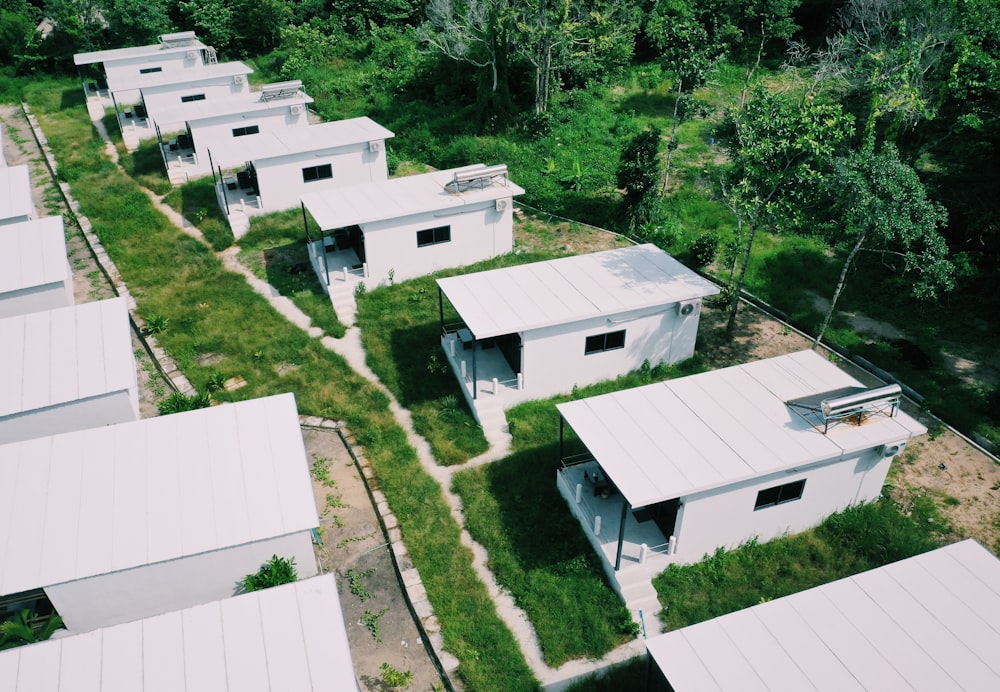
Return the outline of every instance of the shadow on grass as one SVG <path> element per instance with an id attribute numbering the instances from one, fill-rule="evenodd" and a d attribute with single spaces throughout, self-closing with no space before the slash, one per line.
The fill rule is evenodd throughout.
<path id="1" fill-rule="evenodd" d="M 77 88 L 64 89 L 61 93 L 60 102 L 60 109 L 66 109 L 78 106 L 82 106 L 86 104 L 86 99 L 81 86 Z"/>
<path id="2" fill-rule="evenodd" d="M 639 115 L 656 118 L 661 118 L 673 114 L 675 96 L 671 94 L 641 92 L 628 95 L 621 103 L 622 110 L 632 111 Z"/>
<path id="3" fill-rule="evenodd" d="M 524 608 L 536 631 L 546 662 L 552 666 L 581 656 L 600 657 L 635 634 L 635 625 L 620 598 L 608 585 L 599 559 L 586 539 L 580 526 L 556 488 L 557 445 L 547 445 L 510 456 L 498 462 L 461 472 L 455 476 L 455 487 L 463 499 L 470 534 L 485 547 L 490 557 L 489 565 L 499 584 L 511 591 L 520 607 Z"/>

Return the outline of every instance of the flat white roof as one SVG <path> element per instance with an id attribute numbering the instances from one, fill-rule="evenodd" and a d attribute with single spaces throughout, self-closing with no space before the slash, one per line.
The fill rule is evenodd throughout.
<path id="1" fill-rule="evenodd" d="M 469 187 L 458 192 L 447 189 L 446 185 L 453 180 L 455 171 L 470 171 L 489 168 L 481 163 L 459 168 L 396 178 L 385 181 L 310 193 L 302 196 L 302 202 L 322 229 L 327 230 L 376 221 L 399 218 L 426 212 L 455 208 L 522 194 L 525 190 L 504 176 L 494 179 L 489 185 Z"/>
<path id="2" fill-rule="evenodd" d="M 558 410 L 633 507 L 639 507 L 822 461 L 841 458 L 879 445 L 900 442 L 927 429 L 909 415 L 897 410 L 895 416 L 873 415 L 862 425 L 842 424 L 833 426 L 824 435 L 787 406 L 785 401 L 850 386 L 864 386 L 818 353 L 808 350 L 557 405 Z"/>
<path id="3" fill-rule="evenodd" d="M 365 116 L 357 118 L 314 124 L 305 127 L 285 128 L 281 130 L 228 140 L 209 147 L 212 156 L 220 161 L 235 160 L 250 160 L 256 163 L 272 158 L 332 149 L 391 138 L 394 133 Z"/>
<path id="4" fill-rule="evenodd" d="M 27 164 L 10 167 L 0 167 L 0 220 L 34 215 L 34 206 L 31 195 L 30 173 Z"/>
<path id="5" fill-rule="evenodd" d="M 62 216 L 53 216 L 8 225 L 0 226 L 0 294 L 68 280 L 69 272 Z"/>
<path id="6" fill-rule="evenodd" d="M 354 670 L 342 610 L 333 573 L 106 628 L 0 652 L 0 689 L 12 692 L 56 692 L 60 690 L 86 690 L 92 692 L 140 692 L 198 690 L 305 690 L 340 692 L 359 689 Z"/>
<path id="7" fill-rule="evenodd" d="M 128 47 L 81 53 L 74 55 L 74 65 L 81 65 L 135 58 L 160 54 L 206 48 L 207 46 L 197 39 L 193 32 L 185 32 L 181 34 L 171 34 L 160 37 L 168 39 L 183 36 L 190 39 L 183 45 L 164 43 L 132 47 Z"/>
<path id="8" fill-rule="evenodd" d="M 872 570 L 648 639 L 646 646 L 676 692 L 811 690 L 849 691 L 854 690 L 963 690 L 1000 690 L 1000 560 L 971 539 Z"/>
<path id="9" fill-rule="evenodd" d="M 589 318 L 614 315 L 632 310 L 663 307 L 684 300 L 700 298 L 718 293 L 719 289 L 652 244 L 635 246 L 438 279 L 437 283 L 474 336 L 478 339 L 574 322 Z"/>
<path id="10" fill-rule="evenodd" d="M 228 62 L 193 66 L 188 69 L 141 74 L 109 76 L 108 83 L 111 91 L 116 92 L 135 90 L 146 90 L 154 92 L 161 92 L 189 87 L 196 88 L 199 83 L 215 79 L 251 74 L 254 70 L 241 62 Z"/>
<path id="11" fill-rule="evenodd" d="M 155 119 L 162 123 L 188 122 L 193 123 L 216 118 L 233 117 L 243 115 L 248 118 L 253 118 L 258 112 L 286 108 L 292 105 L 313 103 L 314 99 L 301 90 L 297 95 L 274 100 L 262 101 L 260 91 L 235 94 L 232 98 L 221 100 L 205 100 L 186 103 L 179 107 L 157 112 Z"/>
<path id="12" fill-rule="evenodd" d="M 0 594 L 14 593 L 305 531 L 318 526 L 318 518 L 293 394 L 275 396 L 25 441 L 0 445 Z"/>
<path id="13" fill-rule="evenodd" d="M 0 319 L 0 417 L 11 415 L 119 391 L 129 390 L 135 383 L 135 361 L 132 350 L 128 312 L 124 297 L 105 300 Z"/>

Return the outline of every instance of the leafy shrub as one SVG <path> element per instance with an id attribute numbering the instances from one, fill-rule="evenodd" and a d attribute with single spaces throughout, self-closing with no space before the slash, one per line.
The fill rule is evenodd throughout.
<path id="1" fill-rule="evenodd" d="M 243 581 L 243 588 L 245 592 L 252 592 L 297 581 L 297 574 L 294 557 L 289 558 L 279 557 L 275 554 L 269 561 L 261 565 L 257 572 L 246 576 Z"/>
<path id="2" fill-rule="evenodd" d="M 154 313 L 147 316 L 145 330 L 147 334 L 156 334 L 165 331 L 169 324 L 169 318 L 159 314 Z"/>
<path id="3" fill-rule="evenodd" d="M 718 236 L 713 233 L 704 233 L 697 238 L 690 246 L 689 251 L 689 256 L 691 265 L 696 268 L 704 267 L 710 264 L 714 261 L 720 241 Z"/>
<path id="4" fill-rule="evenodd" d="M 0 650 L 8 649 L 49 639 L 55 631 L 63 625 L 62 617 L 53 613 L 41 626 L 37 622 L 36 612 L 26 609 L 20 611 L 10 619 L 0 623 Z"/>

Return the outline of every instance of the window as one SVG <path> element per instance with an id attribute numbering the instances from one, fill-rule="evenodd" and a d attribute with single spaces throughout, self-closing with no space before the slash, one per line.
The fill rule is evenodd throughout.
<path id="1" fill-rule="evenodd" d="M 585 355 L 589 355 L 602 352 L 624 348 L 625 342 L 625 330 L 624 330 L 586 337 Z"/>
<path id="2" fill-rule="evenodd" d="M 183 103 L 199 101 L 202 101 L 206 99 L 206 94 L 193 94 L 191 95 L 186 95 L 181 97 L 181 102 Z"/>
<path id="3" fill-rule="evenodd" d="M 450 242 L 450 226 L 443 226 L 434 228 L 417 231 L 417 247 L 423 247 L 435 244 Z"/>
<path id="4" fill-rule="evenodd" d="M 773 506 L 800 499 L 804 490 L 805 479 L 798 481 L 762 490 L 758 493 L 754 510 Z"/>
<path id="5" fill-rule="evenodd" d="M 303 182 L 309 182 L 328 179 L 332 179 L 332 164 L 324 164 L 324 165 L 302 168 Z"/>
<path id="6" fill-rule="evenodd" d="M 142 68 L 139 70 L 140 74 L 148 74 L 153 73 L 162 72 L 162 67 L 159 66 L 155 67 Z"/>
<path id="7" fill-rule="evenodd" d="M 236 128 L 232 130 L 233 137 L 237 137 L 255 134 L 259 134 L 259 126 L 255 125 Z"/>

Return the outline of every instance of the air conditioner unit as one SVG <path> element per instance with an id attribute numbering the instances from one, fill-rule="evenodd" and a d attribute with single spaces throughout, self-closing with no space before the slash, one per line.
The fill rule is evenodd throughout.
<path id="1" fill-rule="evenodd" d="M 197 51 L 193 50 L 188 50 L 185 54 L 185 58 L 188 60 L 194 60 L 196 59 L 198 54 Z"/>
<path id="2" fill-rule="evenodd" d="M 374 152 L 378 152 L 382 150 L 383 144 L 382 140 L 373 140 L 368 143 L 369 151 Z"/>
<path id="3" fill-rule="evenodd" d="M 883 445 L 880 450 L 881 456 L 884 458 L 896 456 L 904 450 L 906 446 L 906 441 L 901 441 L 901 442 Z"/>
<path id="4" fill-rule="evenodd" d="M 699 314 L 701 303 L 700 298 L 695 300 L 683 301 L 678 302 L 678 314 L 683 317 L 686 317 Z"/>
<path id="5" fill-rule="evenodd" d="M 290 107 L 290 111 L 292 115 L 298 115 L 302 113 L 305 107 L 301 104 L 295 104 Z"/>
<path id="6" fill-rule="evenodd" d="M 234 83 L 239 85 L 244 84 L 246 80 L 246 76 L 242 74 L 236 74 L 238 75 L 234 75 Z"/>
<path id="7" fill-rule="evenodd" d="M 497 212 L 505 212 L 510 205 L 511 201 L 509 198 L 503 198 L 495 200 L 495 208 Z"/>

